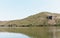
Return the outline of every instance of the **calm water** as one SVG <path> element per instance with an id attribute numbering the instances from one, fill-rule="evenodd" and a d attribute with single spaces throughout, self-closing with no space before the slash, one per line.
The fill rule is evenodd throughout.
<path id="1" fill-rule="evenodd" d="M 4 32 L 0 32 L 0 38 L 31 38 L 29 36 L 19 33 L 14 33 Z"/>

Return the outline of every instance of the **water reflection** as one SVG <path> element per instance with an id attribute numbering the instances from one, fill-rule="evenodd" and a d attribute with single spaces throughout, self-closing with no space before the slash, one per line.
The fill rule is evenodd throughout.
<path id="1" fill-rule="evenodd" d="M 4 32 L 0 32 L 0 38 L 31 38 L 29 36 L 19 33 L 14 33 Z"/>

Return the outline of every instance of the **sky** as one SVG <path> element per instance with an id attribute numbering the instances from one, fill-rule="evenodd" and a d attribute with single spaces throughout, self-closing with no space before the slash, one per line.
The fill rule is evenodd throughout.
<path id="1" fill-rule="evenodd" d="M 4 32 L 0 32 L 0 38 L 30 38 L 30 37 L 24 34 L 20 33 L 16 33 Z"/>
<path id="2" fill-rule="evenodd" d="M 37 13 L 46 11 L 49 12 L 56 13 L 60 13 L 60 0 L 0 0 L 0 20 L 2 21 L 9 20 L 22 19 L 27 17 L 31 15 L 37 14 Z"/>

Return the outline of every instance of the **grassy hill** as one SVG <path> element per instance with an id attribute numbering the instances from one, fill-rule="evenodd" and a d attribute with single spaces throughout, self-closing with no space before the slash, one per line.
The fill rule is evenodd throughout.
<path id="1" fill-rule="evenodd" d="M 48 22 L 47 16 L 51 15 L 60 16 L 60 14 L 58 14 L 47 12 L 40 12 L 40 13 L 33 15 L 29 16 L 26 18 L 20 20 L 16 20 L 8 21 L 9 22 L 5 21 L 6 22 L 0 22 L 1 25 L 4 25 L 15 24 L 18 26 L 25 25 L 48 25 L 47 21 Z M 60 19 L 56 19 L 57 24 L 58 23 L 60 23 Z M 57 22 L 57 21 L 58 21 L 59 22 Z"/>

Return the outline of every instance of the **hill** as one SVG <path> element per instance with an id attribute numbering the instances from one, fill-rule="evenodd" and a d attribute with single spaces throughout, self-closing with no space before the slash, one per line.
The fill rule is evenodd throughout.
<path id="1" fill-rule="evenodd" d="M 55 23 L 58 24 L 60 23 L 60 19 L 58 18 L 60 18 L 60 14 L 53 13 L 47 12 L 40 12 L 40 13 L 33 15 L 30 16 L 26 18 L 19 20 L 6 21 L 0 22 L 0 25 L 12 25 L 10 24 L 19 26 L 24 25 L 48 25 L 48 23 L 49 19 L 46 17 L 51 16 L 56 16 L 56 19 L 53 19 L 57 22 Z M 53 20 L 52 19 L 52 21 L 53 21 Z"/>

